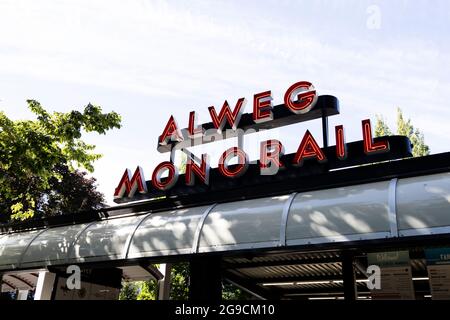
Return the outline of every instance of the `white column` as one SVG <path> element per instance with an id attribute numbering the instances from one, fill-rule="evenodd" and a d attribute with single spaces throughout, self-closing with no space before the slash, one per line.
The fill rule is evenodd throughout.
<path id="1" fill-rule="evenodd" d="M 52 293 L 54 286 L 56 275 L 53 273 L 46 271 L 41 271 L 43 272 L 39 272 L 39 275 L 36 287 L 35 298 L 33 299 L 38 300 L 51 300 Z"/>
<path id="2" fill-rule="evenodd" d="M 17 295 L 16 301 L 17 300 L 27 300 L 28 296 L 29 290 L 18 290 Z"/>
<path id="3" fill-rule="evenodd" d="M 164 278 L 158 281 L 158 300 L 169 300 L 170 296 L 170 292 L 171 286 L 170 288 L 171 276 L 171 264 L 160 264 L 159 271 L 163 274 Z"/>

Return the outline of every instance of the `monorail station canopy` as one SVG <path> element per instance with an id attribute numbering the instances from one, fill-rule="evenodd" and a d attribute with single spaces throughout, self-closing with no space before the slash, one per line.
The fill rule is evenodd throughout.
<path id="1" fill-rule="evenodd" d="M 264 107 L 258 119 L 246 114 L 242 115 L 242 126 L 247 127 L 257 119 L 260 127 L 269 128 L 322 117 L 324 147 L 320 149 L 309 131 L 305 134 L 296 154 L 274 156 L 275 150 L 281 151 L 281 142 L 273 140 L 265 141 L 267 163 L 261 158 L 259 162 L 249 164 L 242 145 L 226 151 L 218 168 L 209 170 L 203 155 L 200 165 L 188 158 L 185 174 L 179 175 L 172 163 L 166 162 L 157 167 L 169 172 L 165 179 L 156 168 L 152 181 L 146 181 L 140 168 L 132 175 L 126 170 L 116 190 L 116 202 L 135 201 L 101 210 L 0 227 L 0 273 L 2 277 L 1 292 L 18 291 L 23 298 L 29 290 L 35 290 L 35 299 L 116 299 L 122 281 L 154 279 L 159 281 L 159 298 L 167 300 L 170 287 L 170 265 L 179 262 L 190 262 L 189 293 L 192 300 L 220 300 L 223 280 L 231 283 L 259 299 L 450 299 L 450 240 L 450 152 L 411 159 L 411 145 L 407 137 L 393 136 L 373 139 L 369 120 L 362 121 L 363 140 L 346 144 L 343 138 L 343 126 L 336 126 L 336 145 L 329 147 L 327 117 L 339 113 L 337 98 L 330 96 L 317 96 L 310 83 L 300 82 L 290 87 L 285 97 L 285 104 L 273 107 L 273 115 L 267 112 L 268 104 L 254 99 L 255 107 Z M 172 117 L 158 142 L 163 152 L 174 151 L 181 138 Z M 214 114 L 213 123 L 200 126 L 198 132 L 203 133 L 202 128 L 239 129 L 237 112 L 219 112 L 227 121 Z M 73 266 L 81 269 L 84 290 L 67 288 Z M 261 175 L 259 170 L 275 163 L 284 164 L 274 175 Z M 237 164 L 226 165 L 230 155 L 240 158 Z M 298 93 L 298 101 L 290 101 L 290 93 Z M 264 113 L 274 123 L 264 123 Z M 189 137 L 189 132 L 184 131 L 184 139 Z M 191 134 L 194 127 L 190 121 Z"/>
<path id="2" fill-rule="evenodd" d="M 161 278 L 160 272 L 148 268 L 154 262 L 192 261 L 194 265 L 204 262 L 215 268 L 207 271 L 218 275 L 261 298 L 289 298 L 343 296 L 345 281 L 354 281 L 360 295 L 370 297 L 366 284 L 367 252 L 407 249 L 411 255 L 413 278 L 416 295 L 430 296 L 423 248 L 448 245 L 450 226 L 450 154 L 440 154 L 421 158 L 409 159 L 337 171 L 322 177 L 335 187 L 317 190 L 293 192 L 252 199 L 168 209 L 151 209 L 162 204 L 142 204 L 116 208 L 103 212 L 104 218 L 69 225 L 37 227 L 33 229 L 0 234 L 0 270 L 3 274 L 2 291 L 34 289 L 40 270 L 56 270 L 60 267 L 74 264 L 93 268 L 106 265 L 122 268 L 122 277 L 138 279 L 147 277 Z M 345 259 L 350 259 L 351 277 L 345 280 Z M 336 177 L 348 176 L 347 181 L 341 180 L 337 184 Z"/>

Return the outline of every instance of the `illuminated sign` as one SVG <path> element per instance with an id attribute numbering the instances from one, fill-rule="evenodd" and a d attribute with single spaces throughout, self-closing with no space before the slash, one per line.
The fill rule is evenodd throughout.
<path id="1" fill-rule="evenodd" d="M 180 174 L 176 165 L 169 161 L 162 162 L 153 170 L 151 181 L 146 181 L 141 167 L 137 167 L 134 173 L 127 169 L 123 174 L 113 196 L 116 202 L 130 201 L 136 198 L 151 198 L 169 193 L 176 196 L 178 188 L 184 194 L 189 193 L 185 188 L 204 185 L 200 192 L 208 192 L 208 188 L 225 188 L 223 181 L 232 179 L 239 180 L 248 175 L 254 177 L 257 169 L 259 175 L 273 177 L 300 170 L 308 163 L 327 166 L 326 170 L 342 167 L 404 157 L 410 155 L 410 141 L 402 137 L 391 137 L 373 138 L 370 120 L 366 119 L 361 122 L 362 140 L 346 144 L 344 137 L 344 125 L 335 126 L 335 146 L 329 147 L 326 139 L 322 149 L 315 138 L 308 129 L 300 140 L 296 154 L 285 155 L 282 141 L 273 139 L 260 142 L 260 158 L 256 163 L 250 163 L 248 155 L 242 148 L 236 146 L 224 151 L 215 169 L 211 168 L 208 154 L 203 154 L 198 158 L 194 156 L 188 157 L 184 174 Z M 260 130 L 271 129 L 299 122 L 320 118 L 325 119 L 330 116 L 339 114 L 338 100 L 332 96 L 318 96 L 315 88 L 309 81 L 299 81 L 285 91 L 283 104 L 273 106 L 272 91 L 264 91 L 253 96 L 252 113 L 244 113 L 247 99 L 241 97 L 234 103 L 224 102 L 220 110 L 213 106 L 208 107 L 211 123 L 197 124 L 197 114 L 193 111 L 189 113 L 186 129 L 181 129 L 174 116 L 170 116 L 158 140 L 157 151 L 162 152 L 172 152 L 192 146 L 243 135 Z M 393 144 L 395 147 L 397 152 L 392 153 Z M 324 137 L 328 135 L 324 129 Z"/>

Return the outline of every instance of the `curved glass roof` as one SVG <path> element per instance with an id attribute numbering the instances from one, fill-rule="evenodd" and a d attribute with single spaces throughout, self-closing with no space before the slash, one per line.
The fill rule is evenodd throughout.
<path id="1" fill-rule="evenodd" d="M 42 232 L 41 230 L 27 232 L 11 234 L 0 238 L 0 270 L 5 269 L 15 269 L 19 267 L 19 263 L 24 252 L 28 247 L 28 245 L 32 242 L 34 238 Z"/>
<path id="2" fill-rule="evenodd" d="M 283 210 L 286 201 L 288 200 L 289 196 L 279 196 L 266 198 L 233 202 L 229 203 L 219 204 L 210 212 L 203 225 L 200 239 L 199 252 L 204 252 L 220 250 L 225 247 L 253 248 L 263 246 L 276 246 L 280 240 L 280 229 Z"/>
<path id="3" fill-rule="evenodd" d="M 75 225 L 60 227 L 50 228 L 41 233 L 30 243 L 29 247 L 25 250 L 21 262 L 22 267 L 27 267 L 42 266 L 43 262 L 48 265 L 68 262 L 67 261 L 69 251 L 77 237 L 89 224 L 78 224 L 80 225 Z"/>
<path id="4" fill-rule="evenodd" d="M 130 238 L 137 225 L 143 218 L 142 216 L 133 216 L 131 217 L 119 218 L 92 223 L 83 231 L 74 244 L 72 249 L 69 253 L 69 262 L 86 262 L 104 260 L 111 260 L 125 258 L 126 254 L 126 246 L 128 238 Z"/>
<path id="5" fill-rule="evenodd" d="M 280 196 L 180 209 L 156 213 L 141 213 L 134 216 L 118 217 L 83 224 L 55 227 L 46 229 L 0 235 L 0 271 L 6 270 L 40 268 L 50 265 L 59 265 L 88 262 L 128 259 L 256 248 L 269 248 L 327 242 L 395 237 L 402 232 L 422 234 L 450 233 L 450 220 L 444 212 L 450 212 L 450 173 L 380 182 Z M 419 200 L 421 208 L 426 208 L 427 214 L 416 208 Z"/>
<path id="6" fill-rule="evenodd" d="M 325 190 L 321 190 L 303 193 L 296 196 L 291 206 L 286 232 L 287 244 L 299 244 L 313 242 L 317 238 L 319 242 L 323 242 L 322 238 L 334 239 L 357 234 L 390 233 L 389 212 L 389 181 L 385 181 L 356 186 L 351 186 Z"/>
<path id="7" fill-rule="evenodd" d="M 142 223 L 136 231 L 129 247 L 128 258 L 134 258 L 169 255 L 178 254 L 187 254 L 192 253 L 192 249 L 196 240 L 195 238 L 197 229 L 200 224 L 202 216 L 207 212 L 209 206 L 197 207 L 158 213 L 148 216 Z"/>

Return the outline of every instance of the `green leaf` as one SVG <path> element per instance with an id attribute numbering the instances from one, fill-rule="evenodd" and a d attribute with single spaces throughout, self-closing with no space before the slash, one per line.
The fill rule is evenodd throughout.
<path id="1" fill-rule="evenodd" d="M 95 152 L 95 146 L 85 143 L 82 139 L 83 131 L 104 134 L 111 129 L 120 128 L 121 117 L 116 112 L 102 113 L 101 107 L 89 104 L 81 111 L 75 110 L 65 113 L 57 112 L 49 113 L 37 100 L 27 100 L 28 107 L 38 118 L 34 120 L 20 120 L 14 121 L 8 118 L 4 112 L 0 112 L 0 221 L 11 219 L 25 220 L 34 216 L 37 211 L 44 214 L 43 209 L 48 195 L 54 194 L 52 188 L 59 188 L 57 182 L 77 180 L 80 188 L 86 186 L 85 191 L 80 190 L 81 193 L 89 191 L 93 199 L 100 200 L 103 198 L 94 193 L 94 184 L 77 174 L 75 167 L 84 168 L 92 172 L 94 168 L 93 163 L 102 156 Z M 72 169 L 67 171 L 60 171 L 63 167 Z M 64 194 L 65 199 L 70 198 L 70 194 Z M 81 208 L 84 200 L 79 198 Z M 46 210 L 53 211 L 47 206 Z"/>

